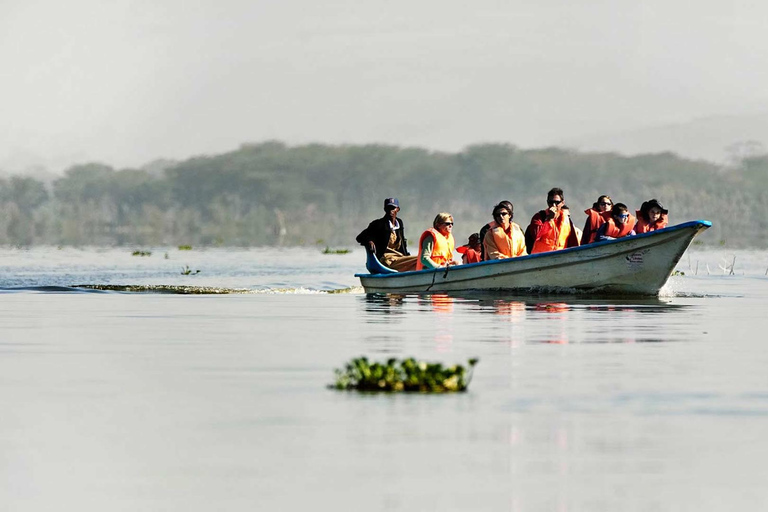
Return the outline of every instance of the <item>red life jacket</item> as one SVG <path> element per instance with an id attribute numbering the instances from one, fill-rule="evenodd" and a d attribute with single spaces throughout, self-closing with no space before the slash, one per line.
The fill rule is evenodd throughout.
<path id="1" fill-rule="evenodd" d="M 597 232 L 601 225 L 611 218 L 611 211 L 603 212 L 596 211 L 594 208 L 589 208 L 583 212 L 588 216 L 588 224 L 589 240 L 585 241 L 582 240 L 582 244 L 591 243 L 596 239 Z"/>
<path id="2" fill-rule="evenodd" d="M 606 221 L 607 226 L 605 232 L 605 236 L 616 238 L 620 238 L 629 235 L 633 229 L 636 223 L 636 218 L 630 214 L 628 218 L 627 222 L 622 225 L 621 229 L 618 227 L 615 221 L 612 217 Z"/>
<path id="3" fill-rule="evenodd" d="M 636 234 L 644 233 L 661 229 L 667 226 L 668 222 L 668 214 L 661 214 L 660 218 L 654 223 L 650 223 L 645 221 L 642 216 L 640 210 L 636 210 L 637 218 L 637 223 L 635 228 Z"/>

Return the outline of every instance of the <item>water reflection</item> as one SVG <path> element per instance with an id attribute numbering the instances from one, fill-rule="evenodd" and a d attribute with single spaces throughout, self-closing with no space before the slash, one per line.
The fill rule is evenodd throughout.
<path id="1" fill-rule="evenodd" d="M 486 292 L 438 293 L 427 295 L 409 294 L 366 294 L 363 299 L 364 321 L 369 324 L 402 323 L 401 330 L 406 334 L 424 340 L 427 335 L 440 351 L 448 351 L 456 339 L 467 339 L 477 342 L 503 342 L 514 347 L 524 344 L 623 343 L 653 343 L 684 340 L 692 322 L 690 314 L 676 314 L 696 307 L 672 302 L 670 298 L 639 297 L 617 298 L 551 295 L 528 296 Z"/>
<path id="2" fill-rule="evenodd" d="M 454 298 L 446 294 L 435 294 L 427 296 L 422 296 L 419 301 L 430 306 L 435 315 L 435 320 L 433 328 L 433 343 L 435 348 L 438 353 L 446 353 L 450 351 L 454 341 L 454 327 L 453 323 L 454 317 Z"/>
<path id="3" fill-rule="evenodd" d="M 364 297 L 365 312 L 370 314 L 366 315 L 366 320 L 371 323 L 386 323 L 392 321 L 387 315 L 399 315 L 403 314 L 402 306 L 405 298 L 405 295 L 393 294 L 366 294 Z"/>
<path id="4" fill-rule="evenodd" d="M 568 304 L 561 302 L 540 302 L 535 304 L 534 309 L 537 313 L 542 313 L 549 316 L 544 317 L 538 316 L 537 319 L 547 321 L 546 335 L 542 339 L 536 340 L 539 342 L 553 344 L 569 344 L 568 332 L 569 316 L 565 314 L 571 310 Z"/>
<path id="5" fill-rule="evenodd" d="M 526 305 L 523 301 L 501 299 L 489 300 L 481 300 L 477 303 L 481 311 L 490 311 L 496 315 L 499 315 L 505 317 L 510 321 L 517 321 L 523 319 L 526 313 Z"/>
<path id="6" fill-rule="evenodd" d="M 435 294 L 427 296 L 425 299 L 421 299 L 426 301 L 432 306 L 432 310 L 436 313 L 441 314 L 448 314 L 453 313 L 454 299 L 450 296 L 446 294 Z"/>

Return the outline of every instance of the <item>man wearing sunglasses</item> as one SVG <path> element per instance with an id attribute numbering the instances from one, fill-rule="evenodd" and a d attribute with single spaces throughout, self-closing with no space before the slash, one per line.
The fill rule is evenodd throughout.
<path id="1" fill-rule="evenodd" d="M 547 199 L 548 209 L 540 211 L 534 215 L 525 233 L 526 248 L 529 254 L 552 251 L 580 245 L 577 233 L 569 215 L 563 214 L 562 209 L 564 202 L 564 194 L 562 189 L 555 187 L 548 192 Z"/>
<path id="2" fill-rule="evenodd" d="M 512 203 L 504 201 L 495 206 L 492 213 L 493 220 L 489 225 L 489 229 L 485 235 L 483 242 L 485 258 L 489 260 L 510 258 L 527 255 L 524 236 L 521 228 L 512 221 L 514 211 Z"/>

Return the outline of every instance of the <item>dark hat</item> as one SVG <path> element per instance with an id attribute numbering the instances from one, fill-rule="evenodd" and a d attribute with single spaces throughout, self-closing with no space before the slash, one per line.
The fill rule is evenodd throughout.
<path id="1" fill-rule="evenodd" d="M 656 207 L 659 208 L 662 214 L 668 214 L 668 210 L 663 207 L 660 202 L 656 199 L 652 199 L 644 203 L 645 208 L 645 212 L 649 211 L 652 207 Z"/>
<path id="2" fill-rule="evenodd" d="M 394 206 L 399 208 L 399 202 L 397 198 L 386 198 L 384 202 L 384 206 L 385 210 L 388 206 Z"/>

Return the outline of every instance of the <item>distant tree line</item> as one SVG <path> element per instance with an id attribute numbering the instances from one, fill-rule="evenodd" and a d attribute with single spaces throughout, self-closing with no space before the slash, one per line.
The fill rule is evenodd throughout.
<path id="1" fill-rule="evenodd" d="M 38 244 L 69 245 L 208 245 L 253 246 L 331 244 L 352 247 L 355 235 L 373 218 L 383 215 L 383 198 L 398 196 L 410 238 L 416 238 L 438 212 L 449 211 L 455 216 L 457 241 L 462 242 L 489 220 L 493 204 L 507 198 L 515 204 L 515 219 L 524 229 L 533 214 L 545 207 L 546 192 L 554 186 L 562 187 L 576 225 L 583 225 L 583 212 L 603 193 L 635 210 L 646 199 L 657 198 L 669 209 L 672 223 L 696 219 L 711 219 L 715 225 L 701 239 L 705 244 L 768 247 L 768 155 L 751 156 L 728 168 L 702 161 L 686 160 L 668 152 L 627 157 L 609 153 L 584 153 L 558 148 L 522 150 L 512 145 L 493 144 L 470 146 L 458 154 L 380 145 L 350 146 L 310 145 L 291 147 L 277 141 L 243 145 L 235 151 L 140 169 L 117 169 L 93 162 L 68 168 L 62 177 L 49 184 L 28 177 L 16 176 L 0 181 L 0 244 L 19 246 Z"/>

